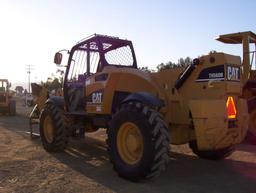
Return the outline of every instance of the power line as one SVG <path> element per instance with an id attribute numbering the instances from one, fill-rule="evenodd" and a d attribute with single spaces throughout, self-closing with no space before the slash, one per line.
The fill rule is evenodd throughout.
<path id="1" fill-rule="evenodd" d="M 26 69 L 28 74 L 28 93 L 30 93 L 30 78 L 31 72 L 33 69 L 33 65 L 26 65 Z"/>

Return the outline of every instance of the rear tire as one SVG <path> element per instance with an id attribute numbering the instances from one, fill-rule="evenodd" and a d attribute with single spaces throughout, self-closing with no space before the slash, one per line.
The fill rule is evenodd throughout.
<path id="1" fill-rule="evenodd" d="M 64 118 L 63 111 L 55 105 L 52 103 L 46 103 L 45 107 L 44 107 L 40 116 L 40 133 L 41 141 L 43 146 L 46 151 L 51 152 L 63 151 L 65 148 L 68 142 L 68 130 L 67 130 Z"/>
<path id="2" fill-rule="evenodd" d="M 189 141 L 189 146 L 192 150 L 194 154 L 195 154 L 199 157 L 204 159 L 213 160 L 219 160 L 223 159 L 228 156 L 232 153 L 234 149 L 233 147 L 229 147 L 221 149 L 215 150 L 198 150 L 197 144 L 196 141 L 191 141 L 190 143 Z"/>
<path id="3" fill-rule="evenodd" d="M 109 129 L 107 131 L 108 137 L 107 142 L 109 155 L 115 171 L 122 177 L 134 181 L 138 181 L 147 178 L 151 178 L 159 174 L 163 170 L 165 169 L 169 160 L 169 135 L 167 131 L 167 127 L 160 113 L 146 106 L 144 106 L 140 103 L 128 103 L 130 104 L 125 104 L 116 112 L 111 121 Z"/>

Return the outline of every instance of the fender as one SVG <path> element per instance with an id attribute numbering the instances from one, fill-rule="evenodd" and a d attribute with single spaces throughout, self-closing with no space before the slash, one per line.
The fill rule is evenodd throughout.
<path id="1" fill-rule="evenodd" d="M 140 102 L 146 105 L 159 107 L 160 108 L 164 106 L 164 102 L 162 100 L 155 96 L 146 92 L 136 92 L 138 93 L 133 93 L 126 97 L 121 103 L 122 104 L 127 103 L 131 101 L 135 101 Z"/>
<path id="2" fill-rule="evenodd" d="M 61 109 L 64 109 L 64 103 L 65 105 L 64 98 L 65 97 L 59 96 L 50 96 L 46 102 L 47 103 L 53 103 L 54 104 Z"/>

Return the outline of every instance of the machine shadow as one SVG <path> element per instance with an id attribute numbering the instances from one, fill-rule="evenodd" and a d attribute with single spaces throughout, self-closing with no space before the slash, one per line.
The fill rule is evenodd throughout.
<path id="1" fill-rule="evenodd" d="M 112 166 L 108 159 L 107 146 L 103 140 L 96 139 L 93 137 L 87 137 L 83 140 L 71 140 L 69 145 L 64 153 L 56 153 L 50 154 L 61 162 L 77 172 L 117 192 L 131 192 L 131 190 L 135 190 L 135 192 L 173 192 L 177 193 L 182 192 L 204 192 L 219 193 L 223 192 L 242 193 L 256 192 L 256 162 L 242 161 L 236 160 L 236 155 L 227 158 L 221 161 L 212 161 L 200 159 L 192 154 L 187 152 L 183 154 L 178 151 L 172 151 L 170 161 L 166 171 L 162 172 L 160 176 L 150 180 L 143 181 L 139 183 L 134 183 L 121 178 L 112 170 Z M 29 135 L 24 133 L 29 130 L 27 124 L 28 118 L 18 119 L 5 117 L 4 119 L 0 119 L 2 126 L 20 135 L 26 139 L 29 139 Z M 237 151 L 254 155 L 256 154 L 254 146 L 243 144 L 237 147 Z M 41 146 L 40 138 L 30 141 L 36 145 Z M 17 124 L 21 125 L 21 127 L 17 128 Z"/>
<path id="2" fill-rule="evenodd" d="M 94 180 L 103 185 L 117 192 L 130 192 L 134 189 L 138 192 L 205 192 L 210 190 L 210 192 L 234 192 L 252 192 L 256 190 L 256 163 L 251 163 L 238 161 L 228 158 L 222 161 L 212 161 L 200 159 L 192 155 L 183 154 L 176 152 L 171 152 L 171 157 L 170 162 L 166 170 L 158 177 L 138 183 L 134 183 L 121 178 L 112 170 L 112 166 L 108 158 L 106 145 L 104 141 L 93 138 L 86 137 L 86 139 L 81 141 L 72 141 L 67 149 L 64 153 L 57 154 L 53 154 L 57 159 L 79 173 Z"/>

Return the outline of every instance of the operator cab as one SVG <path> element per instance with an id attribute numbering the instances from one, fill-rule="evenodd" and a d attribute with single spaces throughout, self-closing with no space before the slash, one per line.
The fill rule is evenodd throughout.
<path id="1" fill-rule="evenodd" d="M 76 77 L 71 78 L 78 78 L 79 73 L 83 72 L 89 74 L 99 72 L 101 72 L 105 66 L 127 67 L 130 68 L 137 68 L 137 64 L 134 50 L 131 41 L 109 36 L 95 34 L 95 35 L 89 37 L 79 42 L 73 47 L 69 53 L 70 54 L 67 67 L 71 74 Z M 57 64 L 61 64 L 62 60 L 62 55 L 59 51 L 55 55 L 54 62 Z"/>
<path id="2" fill-rule="evenodd" d="M 79 42 L 73 47 L 69 53 L 69 57 L 64 82 L 64 94 L 68 111 L 76 111 L 79 109 L 84 109 L 85 105 L 85 88 L 86 80 L 90 76 L 96 73 L 102 72 L 105 67 L 109 66 L 113 66 L 118 68 L 122 67 L 129 68 L 137 68 L 137 64 L 134 50 L 131 41 L 108 36 L 95 34 Z M 62 58 L 62 54 L 59 52 L 55 54 L 54 62 L 57 64 L 61 64 Z"/>

